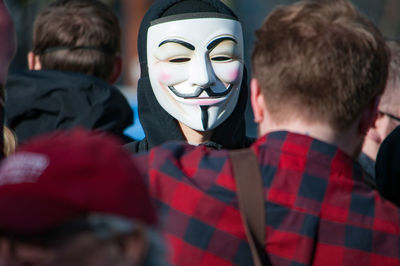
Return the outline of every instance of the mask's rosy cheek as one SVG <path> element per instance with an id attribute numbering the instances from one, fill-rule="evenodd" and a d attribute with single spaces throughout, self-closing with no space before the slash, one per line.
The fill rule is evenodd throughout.
<path id="1" fill-rule="evenodd" d="M 233 62 L 221 64 L 213 64 L 213 67 L 216 75 L 222 82 L 230 84 L 231 83 L 235 83 L 241 79 L 243 68 L 240 62 L 236 61 L 237 62 Z"/>
<path id="2" fill-rule="evenodd" d="M 163 64 L 156 64 L 152 70 L 155 77 L 158 81 L 160 83 L 166 85 L 170 85 L 173 76 L 171 75 L 171 71 Z"/>
<path id="3" fill-rule="evenodd" d="M 235 70 L 231 70 L 229 74 L 228 72 L 228 78 L 232 81 L 238 80 L 237 79 L 239 75 L 239 69 L 233 69 Z"/>
<path id="4" fill-rule="evenodd" d="M 166 71 L 161 71 L 161 73 L 159 75 L 159 80 L 160 82 L 166 84 L 164 83 L 169 83 L 171 79 L 171 77 L 170 73 L 164 72 Z"/>
<path id="5" fill-rule="evenodd" d="M 187 80 L 187 71 L 188 67 L 185 65 L 177 65 L 161 63 L 157 63 L 159 64 L 155 64 L 152 68 L 149 68 L 149 72 L 152 72 L 155 79 L 156 79 L 161 83 L 168 86 L 173 85 L 175 85 L 184 81 Z"/>

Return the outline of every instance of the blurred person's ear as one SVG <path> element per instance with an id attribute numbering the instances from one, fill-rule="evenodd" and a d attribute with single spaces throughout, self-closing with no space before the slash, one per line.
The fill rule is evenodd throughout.
<path id="1" fill-rule="evenodd" d="M 122 60 L 121 56 L 116 56 L 116 57 L 114 61 L 114 65 L 113 70 L 110 76 L 107 81 L 108 81 L 109 84 L 113 84 L 117 81 L 121 74 L 122 68 Z"/>
<path id="2" fill-rule="evenodd" d="M 254 121 L 258 124 L 262 122 L 264 118 L 265 104 L 263 94 L 262 96 L 260 85 L 257 79 L 253 78 L 251 81 L 250 85 L 251 89 L 251 103 L 253 111 L 254 117 Z"/>
<path id="3" fill-rule="evenodd" d="M 258 80 L 254 78 L 253 78 L 250 83 L 251 94 L 250 98 L 253 112 L 254 116 L 254 120 L 258 126 L 258 135 L 261 136 L 267 133 L 271 128 L 271 122 L 272 122 L 269 111 L 268 112 L 266 100 L 261 90 L 261 87 Z"/>
<path id="4" fill-rule="evenodd" d="M 379 124 L 381 119 L 383 119 L 383 117 L 377 117 L 372 124 L 368 130 L 365 136 L 370 140 L 378 144 L 380 144 L 383 140 L 379 132 L 378 127 Z"/>
<path id="5" fill-rule="evenodd" d="M 374 97 L 370 103 L 364 110 L 361 114 L 360 122 L 359 127 L 359 133 L 363 135 L 371 135 L 372 138 L 376 138 L 380 135 L 376 136 L 377 132 L 373 131 L 376 130 L 376 125 L 378 114 L 378 107 L 380 99 L 379 95 L 378 97 Z M 381 141 L 377 142 L 380 143 Z"/>
<path id="6" fill-rule="evenodd" d="M 42 68 L 40 60 L 38 55 L 34 54 L 31 50 L 28 54 L 27 58 L 28 60 L 28 66 L 29 70 L 41 70 Z"/>

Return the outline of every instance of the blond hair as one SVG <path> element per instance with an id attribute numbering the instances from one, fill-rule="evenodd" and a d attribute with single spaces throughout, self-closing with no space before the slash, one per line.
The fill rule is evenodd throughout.
<path id="1" fill-rule="evenodd" d="M 15 152 L 17 145 L 17 138 L 15 134 L 8 127 L 4 126 L 3 129 L 3 142 L 4 140 L 3 153 L 5 157 L 6 157 Z"/>

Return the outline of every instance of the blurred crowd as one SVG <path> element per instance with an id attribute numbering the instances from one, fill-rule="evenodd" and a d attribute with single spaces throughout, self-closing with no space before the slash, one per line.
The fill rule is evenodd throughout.
<path id="1" fill-rule="evenodd" d="M 397 1 L 386 0 L 375 7 L 381 11 L 375 18 L 370 12 L 370 3 L 344 0 L 316 0 L 288 1 L 284 4 L 210 0 L 105 1 L 95 0 L 57 0 L 36 2 L 31 33 L 21 31 L 10 14 L 7 1 L 0 0 L 0 113 L 0 266 L 40 266 L 211 265 L 400 265 L 400 43 L 396 39 L 400 26 L 400 21 L 394 11 L 400 8 Z M 121 75 L 126 86 L 135 89 L 135 108 L 121 84 Z M 140 120 L 143 135 L 128 134 L 126 129 L 139 122 L 133 118 Z M 24 67 L 19 66 L 17 52 L 24 53 Z M 18 1 L 9 6 L 32 5 L 31 1 Z"/>

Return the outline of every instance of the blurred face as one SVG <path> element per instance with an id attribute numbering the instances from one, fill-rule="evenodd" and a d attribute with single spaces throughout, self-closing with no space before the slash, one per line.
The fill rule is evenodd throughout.
<path id="1" fill-rule="evenodd" d="M 212 130 L 230 116 L 237 103 L 243 72 L 243 41 L 241 25 L 238 21 L 224 18 L 211 18 L 207 17 L 177 20 L 153 24 L 148 30 L 147 43 L 147 49 L 149 76 L 153 91 L 160 105 L 173 117 L 190 128 L 200 131 Z"/>
<path id="2" fill-rule="evenodd" d="M 5 83 L 9 65 L 15 53 L 16 49 L 16 41 L 14 27 L 12 19 L 6 6 L 4 0 L 0 0 L 0 83 L 3 84 Z"/>
<path id="3" fill-rule="evenodd" d="M 36 244 L 28 244 L 5 239 L 0 239 L 1 248 L 0 251 L 0 266 L 21 266 L 26 265 L 49 266 L 115 266 L 138 265 L 142 262 L 147 254 L 148 248 L 146 239 L 140 238 L 134 233 L 113 238 L 100 238 L 91 234 L 93 233 L 72 234 L 66 242 L 57 243 L 50 247 L 44 247 Z M 162 254 L 152 254 L 160 256 Z M 163 261 L 161 257 L 159 261 Z"/>
<path id="4" fill-rule="evenodd" d="M 400 117 L 395 114 L 389 112 L 381 109 L 382 110 L 378 110 L 378 113 L 376 123 L 376 131 L 379 132 L 379 136 L 380 136 L 378 143 L 381 143 L 396 127 L 400 125 Z"/>

